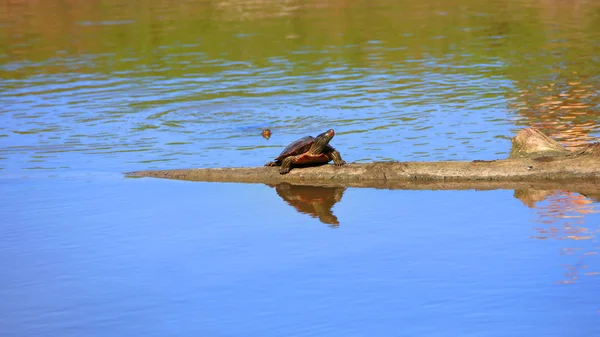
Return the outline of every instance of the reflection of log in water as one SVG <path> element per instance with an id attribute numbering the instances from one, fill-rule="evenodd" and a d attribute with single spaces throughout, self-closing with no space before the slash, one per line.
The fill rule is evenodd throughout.
<path id="1" fill-rule="evenodd" d="M 287 183 L 281 183 L 276 185 L 268 184 L 268 186 L 275 188 L 278 195 L 299 212 L 306 214 L 318 219 L 323 223 L 335 226 L 339 225 L 338 219 L 332 212 L 332 207 L 341 200 L 343 194 L 346 189 L 345 187 L 332 187 L 318 186 L 294 185 Z"/>
<path id="2" fill-rule="evenodd" d="M 486 184 L 476 183 L 452 183 L 432 182 L 425 184 L 419 182 L 413 184 L 384 184 L 375 187 L 381 189 L 424 190 L 481 190 L 513 189 L 515 198 L 520 200 L 527 207 L 539 210 L 538 215 L 540 217 L 537 221 L 546 225 L 560 221 L 565 212 L 570 212 L 576 210 L 579 215 L 583 215 L 596 212 L 592 203 L 599 201 L 600 182 L 570 183 L 526 183 L 516 182 L 508 183 L 490 182 Z M 346 187 L 338 184 L 328 184 L 317 186 L 307 184 L 291 184 L 286 182 L 278 184 L 267 184 L 267 186 L 274 188 L 279 196 L 299 212 L 318 218 L 321 222 L 332 225 L 339 225 L 339 221 L 332 211 L 332 207 L 341 200 Z M 557 198 L 562 200 L 568 196 L 576 205 L 567 205 L 563 202 L 557 204 Z M 537 236 L 533 238 L 544 239 L 551 238 L 546 236 Z M 578 237 L 574 240 L 586 239 L 589 237 Z M 357 185 L 354 187 L 374 187 L 370 185 L 366 186 Z M 544 206 L 542 202 L 546 202 L 553 206 Z M 550 229 L 550 231 L 556 233 L 558 229 Z M 548 233 L 542 230 L 542 233 Z"/>
<path id="3" fill-rule="evenodd" d="M 569 284 L 574 283 L 583 276 L 592 276 L 600 274 L 597 270 L 589 270 L 587 258 L 598 255 L 597 236 L 599 229 L 593 227 L 590 221 L 586 221 L 587 216 L 599 212 L 595 203 L 599 200 L 592 197 L 588 197 L 582 194 L 564 191 L 537 190 L 532 194 L 540 197 L 543 193 L 544 197 L 532 202 L 532 208 L 536 209 L 537 217 L 535 221 L 540 224 L 533 229 L 539 233 L 531 238 L 542 240 L 554 239 L 563 242 L 565 246 L 559 253 L 563 256 L 571 256 L 577 259 L 574 263 L 563 265 L 566 269 L 565 278 L 558 283 Z"/>

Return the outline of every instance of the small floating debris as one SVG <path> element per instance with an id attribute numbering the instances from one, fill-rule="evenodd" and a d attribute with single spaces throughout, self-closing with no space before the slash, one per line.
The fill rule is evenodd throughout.
<path id="1" fill-rule="evenodd" d="M 262 137 L 266 139 L 269 139 L 271 135 L 271 133 L 270 129 L 264 129 L 262 132 Z"/>

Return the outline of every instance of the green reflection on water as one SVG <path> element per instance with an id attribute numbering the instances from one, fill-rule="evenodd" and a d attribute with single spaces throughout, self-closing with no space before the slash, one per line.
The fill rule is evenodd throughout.
<path id="1" fill-rule="evenodd" d="M 525 80 L 533 73 L 548 73 L 592 70 L 595 62 L 585 62 L 585 58 L 597 55 L 600 47 L 588 39 L 597 39 L 600 27 L 596 18 L 600 5 L 582 1 L 576 9 L 569 5 L 543 1 L 496 1 L 482 2 L 471 0 L 445 2 L 433 1 L 377 1 L 373 2 L 335 1 L 324 4 L 320 1 L 277 3 L 257 1 L 183 1 L 174 6 L 171 1 L 154 0 L 141 3 L 112 1 L 64 2 L 46 1 L 41 3 L 9 2 L 1 5 L 7 33 L 0 43 L 7 56 L 0 61 L 3 65 L 27 61 L 38 65 L 8 72 L 25 76 L 37 73 L 60 73 L 68 70 L 102 72 L 112 75 L 122 72 L 127 75 L 180 77 L 192 74 L 209 75 L 226 67 L 232 71 L 248 71 L 255 67 L 263 68 L 275 64 L 287 74 L 301 75 L 308 70 L 320 70 L 340 60 L 339 73 L 360 73 L 357 68 L 386 68 L 390 64 L 428 56 L 444 59 L 445 63 L 457 66 L 481 63 L 489 65 L 495 59 L 496 66 L 488 67 L 489 75 L 508 76 L 515 80 Z M 468 70 L 439 65 L 439 71 L 461 73 Z M 571 60 L 567 68 L 557 63 L 557 59 Z M 224 64 L 218 60 L 226 60 L 233 63 Z M 80 60 L 73 64 L 73 58 Z"/>

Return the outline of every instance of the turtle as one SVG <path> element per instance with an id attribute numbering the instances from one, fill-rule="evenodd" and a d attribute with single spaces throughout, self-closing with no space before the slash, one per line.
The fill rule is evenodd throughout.
<path id="1" fill-rule="evenodd" d="M 280 170 L 280 174 L 287 174 L 291 169 L 292 164 L 297 165 L 326 164 L 333 159 L 335 166 L 340 166 L 346 163 L 341 157 L 340 153 L 328 144 L 335 135 L 334 129 L 330 129 L 315 137 L 309 136 L 304 137 L 288 145 L 274 161 L 265 164 L 265 166 L 281 166 Z"/>

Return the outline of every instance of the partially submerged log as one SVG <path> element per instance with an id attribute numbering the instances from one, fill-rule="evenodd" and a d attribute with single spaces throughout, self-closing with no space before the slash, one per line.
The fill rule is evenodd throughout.
<path id="1" fill-rule="evenodd" d="M 337 167 L 333 165 L 292 169 L 288 174 L 279 175 L 279 167 L 216 168 L 140 171 L 127 174 L 133 177 L 151 177 L 194 181 L 217 182 L 235 182 L 276 184 L 282 182 L 317 185 L 332 184 L 347 186 L 375 187 L 385 185 L 392 187 L 396 183 L 437 181 L 438 182 L 559 182 L 600 180 L 600 145 L 595 143 L 578 152 L 569 151 L 537 130 L 533 129 L 524 129 L 513 140 L 513 151 L 508 159 L 485 161 L 397 162 L 356 163 Z"/>

